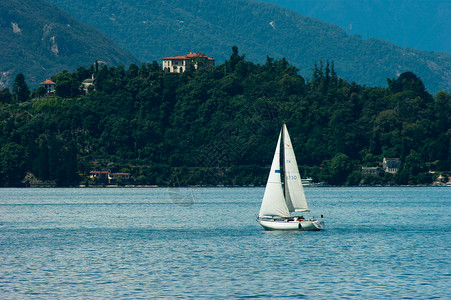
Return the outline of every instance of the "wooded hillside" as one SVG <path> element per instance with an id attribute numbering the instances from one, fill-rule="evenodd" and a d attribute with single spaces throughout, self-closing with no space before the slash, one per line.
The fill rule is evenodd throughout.
<path id="1" fill-rule="evenodd" d="M 64 70 L 75 71 L 78 66 L 88 66 L 97 60 L 102 60 L 110 65 L 137 63 L 138 61 L 132 54 L 120 48 L 108 37 L 103 33 L 89 26 L 82 24 L 67 13 L 55 6 L 43 0 L 0 0 L 0 88 L 11 87 L 15 77 L 19 73 L 27 74 L 28 83 L 34 88 L 51 76 Z"/>
<path id="2" fill-rule="evenodd" d="M 188 71 L 182 74 L 163 73 L 158 63 L 114 67 L 80 68 L 74 73 L 65 72 L 53 76 L 52 80 L 56 82 L 56 96 L 42 97 L 42 90 L 34 91 L 32 99 L 18 97 L 24 81 L 17 80 L 12 95 L 5 89 L 0 94 L 0 186 L 20 185 L 27 171 L 42 180 L 54 180 L 61 186 L 87 182 L 90 170 L 107 170 L 131 173 L 135 183 L 166 185 L 211 184 L 238 185 L 248 184 L 264 185 L 282 121 L 287 123 L 303 177 L 308 177 L 335 185 L 347 185 L 387 183 L 400 184 L 430 183 L 433 177 L 428 171 L 450 171 L 450 133 L 451 111 L 450 94 L 442 92 L 433 97 L 426 91 L 420 78 L 409 72 L 388 80 L 388 88 L 366 87 L 343 80 L 335 72 L 333 62 L 317 62 L 309 79 L 298 76 L 298 70 L 284 59 L 276 60 L 268 57 L 264 64 L 256 64 L 245 59 L 234 46 L 233 52 L 227 61 L 211 70 Z M 384 157 L 399 157 L 402 162 L 401 170 L 396 174 L 362 177 L 361 166 L 379 166 Z M 84 96 L 78 88 L 83 79 L 91 77 L 92 72 L 96 75 L 95 88 Z"/>

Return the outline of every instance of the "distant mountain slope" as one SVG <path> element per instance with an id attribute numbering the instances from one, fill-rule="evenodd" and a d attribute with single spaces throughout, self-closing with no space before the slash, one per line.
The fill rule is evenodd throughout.
<path id="1" fill-rule="evenodd" d="M 262 1 L 276 4 L 282 7 L 293 10 L 303 15 L 317 18 L 330 23 L 336 24 L 350 33 L 363 35 L 364 38 L 375 37 L 389 41 L 400 46 L 431 51 L 438 51 L 451 53 L 451 1 L 447 0 L 361 0 L 357 1 L 353 0 L 262 0 Z"/>
<path id="2" fill-rule="evenodd" d="M 123 64 L 127 65 L 138 60 L 131 54 L 121 49 L 107 36 L 91 27 L 84 25 L 54 5 L 41 0 L 0 0 L 0 88 L 10 87 L 17 73 L 22 73 L 26 76 L 27 82 L 31 87 L 36 87 L 40 82 L 65 69 L 72 71 L 81 66 L 88 66 L 96 60 L 101 60 L 111 65 Z"/>
<path id="3" fill-rule="evenodd" d="M 365 40 L 358 36 L 350 36 L 338 26 L 323 22 L 271 4 L 250 0 L 225 0 L 219 1 L 187 0 L 166 0 L 156 1 L 134 0 L 102 0 L 94 1 L 72 0 L 50 0 L 54 3 L 70 13 L 81 21 L 105 32 L 122 47 L 132 52 L 140 59 L 146 61 L 156 60 L 160 62 L 163 57 L 182 54 L 192 51 L 200 51 L 214 57 L 220 62 L 229 57 L 233 45 L 237 45 L 241 53 L 245 53 L 248 60 L 260 63 L 264 62 L 267 56 L 278 58 L 285 57 L 292 64 L 300 68 L 303 76 L 310 77 L 314 62 L 321 60 L 333 60 L 338 75 L 348 80 L 372 86 L 386 86 L 386 79 L 395 77 L 402 72 L 409 71 L 413 72 L 421 78 L 430 92 L 435 92 L 442 89 L 451 90 L 451 54 L 428 52 L 399 47 L 388 42 L 376 39 Z"/>

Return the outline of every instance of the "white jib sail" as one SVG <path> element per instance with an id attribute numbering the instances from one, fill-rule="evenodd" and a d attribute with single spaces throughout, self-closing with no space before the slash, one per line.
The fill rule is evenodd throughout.
<path id="1" fill-rule="evenodd" d="M 284 136 L 283 134 L 284 152 L 284 168 L 285 196 L 286 204 L 290 212 L 299 211 L 307 211 L 309 210 L 306 199 L 297 163 L 291 141 L 288 131 L 285 124 L 283 124 L 283 128 Z"/>
<path id="2" fill-rule="evenodd" d="M 276 148 L 275 153 L 268 178 L 266 187 L 264 195 L 259 213 L 259 218 L 271 216 L 289 217 L 290 215 L 289 211 L 286 205 L 284 197 L 281 183 L 280 164 L 280 150 L 281 134 L 280 132 Z"/>

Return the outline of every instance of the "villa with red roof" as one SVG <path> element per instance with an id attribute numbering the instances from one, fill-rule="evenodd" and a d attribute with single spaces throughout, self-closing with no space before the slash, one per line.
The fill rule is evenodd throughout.
<path id="1" fill-rule="evenodd" d="M 204 68 L 205 67 L 209 68 L 214 67 L 215 63 L 215 59 L 204 55 L 200 53 L 191 53 L 181 56 L 175 56 L 167 57 L 163 58 L 163 65 L 162 67 L 165 72 L 176 73 L 181 73 L 185 72 L 188 67 L 193 66 L 196 70 L 200 67 Z"/>

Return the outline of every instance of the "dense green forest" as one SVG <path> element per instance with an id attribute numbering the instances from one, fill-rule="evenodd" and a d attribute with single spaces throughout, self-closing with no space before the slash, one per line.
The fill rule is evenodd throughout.
<path id="1" fill-rule="evenodd" d="M 30 93 L 22 73 L 17 76 L 12 90 L 6 89 L 0 91 L 0 186 L 21 186 L 26 175 L 63 186 L 94 183 L 89 178 L 90 170 L 110 170 L 114 172 L 131 172 L 134 184 L 152 184 L 173 186 L 190 185 L 264 185 L 282 121 L 286 122 L 291 134 L 302 176 L 333 185 L 384 184 L 426 184 L 432 182 L 433 177 L 450 170 L 451 93 L 440 92 L 434 97 L 427 92 L 420 78 L 410 72 L 402 73 L 398 78 L 388 79 L 388 87 L 367 87 L 345 81 L 336 74 L 333 62 L 320 61 L 312 67 L 312 76 L 306 79 L 299 75 L 298 70 L 284 59 L 278 60 L 268 57 L 264 64 L 251 63 L 233 47 L 233 53 L 225 62 L 211 70 L 190 70 L 182 74 L 164 73 L 158 63 L 113 67 L 101 66 L 81 67 L 74 73 L 64 71 L 51 77 L 56 84 L 56 94 L 49 97 L 41 87 Z M 361 166 L 373 167 L 381 164 L 383 157 L 398 157 L 403 163 L 398 173 L 362 176 Z M 93 74 L 97 79 L 86 95 L 79 88 L 81 82 Z"/>

